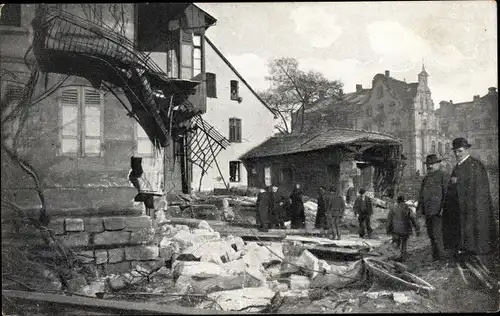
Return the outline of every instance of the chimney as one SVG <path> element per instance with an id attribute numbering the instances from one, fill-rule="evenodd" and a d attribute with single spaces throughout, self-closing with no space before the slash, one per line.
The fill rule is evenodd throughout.
<path id="1" fill-rule="evenodd" d="M 385 70 L 385 77 L 388 78 L 390 77 L 390 71 L 389 70 Z"/>
<path id="2" fill-rule="evenodd" d="M 323 99 L 325 98 L 325 94 L 326 94 L 325 90 L 319 90 L 319 99 Z"/>
<path id="3" fill-rule="evenodd" d="M 496 93 L 496 89 L 495 87 L 492 87 L 488 88 L 488 94 L 496 94 L 497 92 Z"/>
<path id="4" fill-rule="evenodd" d="M 481 95 L 474 95 L 473 97 L 473 101 L 475 101 L 479 100 L 480 96 Z"/>
<path id="5" fill-rule="evenodd" d="M 362 84 L 356 84 L 356 92 L 359 92 L 363 89 Z"/>
<path id="6" fill-rule="evenodd" d="M 453 101 L 451 100 L 448 102 L 451 104 L 453 104 Z"/>

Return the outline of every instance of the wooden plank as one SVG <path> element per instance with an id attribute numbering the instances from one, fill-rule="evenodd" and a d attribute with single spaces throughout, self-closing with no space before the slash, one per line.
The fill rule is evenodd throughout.
<path id="1" fill-rule="evenodd" d="M 286 236 L 285 240 L 305 242 L 306 243 L 314 243 L 320 245 L 334 245 L 338 247 L 366 247 L 367 245 L 370 247 L 378 247 L 383 243 L 384 239 L 351 239 L 333 240 L 325 238 L 312 237 L 298 236 L 292 236 L 288 235 L 290 236 Z"/>
<path id="2" fill-rule="evenodd" d="M 166 306 L 153 303 L 132 302 L 128 301 L 110 300 L 77 296 L 67 296 L 59 294 L 32 292 L 9 290 L 2 290 L 2 294 L 9 298 L 23 300 L 40 302 L 45 303 L 51 303 L 52 306 L 71 306 L 88 309 L 101 312 L 115 312 L 121 315 L 164 315 L 187 314 L 234 314 L 235 312 L 216 311 L 199 309 L 172 305 Z"/>

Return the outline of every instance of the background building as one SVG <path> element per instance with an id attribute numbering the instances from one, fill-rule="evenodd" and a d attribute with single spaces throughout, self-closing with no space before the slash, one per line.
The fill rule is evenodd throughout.
<path id="1" fill-rule="evenodd" d="M 217 47 L 206 37 L 203 45 L 205 49 L 207 102 L 207 110 L 203 116 L 204 120 L 210 124 L 229 140 L 230 144 L 227 148 L 219 153 L 216 160 L 206 170 L 202 177 L 203 169 L 199 166 L 193 165 L 192 189 L 211 190 L 215 188 L 225 188 L 225 184 L 232 186 L 243 186 L 247 184 L 247 171 L 238 158 L 251 148 L 261 143 L 273 135 L 274 127 L 274 114 Z"/>

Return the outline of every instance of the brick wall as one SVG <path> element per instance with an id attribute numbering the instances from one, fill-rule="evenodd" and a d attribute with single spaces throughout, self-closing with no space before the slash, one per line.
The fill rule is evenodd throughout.
<path id="1" fill-rule="evenodd" d="M 158 243 L 155 239 L 155 230 L 150 216 L 117 216 L 109 217 L 53 218 L 48 228 L 53 230 L 56 239 L 72 249 L 80 256 L 84 263 L 96 265 L 101 274 L 116 274 L 125 272 L 139 264 L 153 264 L 160 259 Z M 16 243 L 31 248 L 40 248 L 46 246 L 39 234 L 38 230 L 33 227 L 22 225 L 13 221 L 3 221 L 2 226 L 2 244 Z"/>

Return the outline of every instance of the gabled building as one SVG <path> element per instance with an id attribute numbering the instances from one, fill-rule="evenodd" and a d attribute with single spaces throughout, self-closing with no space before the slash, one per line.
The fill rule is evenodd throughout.
<path id="1" fill-rule="evenodd" d="M 200 116 L 206 111 L 206 99 L 203 38 L 207 28 L 215 24 L 217 20 L 191 3 L 67 4 L 8 4 L 3 7 L 0 25 L 0 59 L 2 108 L 2 141 L 8 150 L 15 151 L 37 171 L 44 189 L 48 206 L 52 211 L 75 208 L 93 210 L 109 207 L 126 211 L 136 193 L 128 179 L 132 156 L 143 157 L 142 166 L 152 189 L 166 192 L 188 192 L 190 185 L 190 141 L 194 130 L 200 130 L 202 139 L 218 136 L 214 129 L 207 128 Z M 24 207 L 36 207 L 39 203 L 31 177 L 5 155 L 2 145 L 2 195 Z M 23 106 L 15 116 L 8 112 L 18 105 L 30 103 L 34 106 Z"/>
<path id="2" fill-rule="evenodd" d="M 248 175 L 247 171 L 239 159 L 240 156 L 252 148 L 261 143 L 273 135 L 274 125 L 274 113 L 247 82 L 216 45 L 206 36 L 203 43 L 205 51 L 206 86 L 207 102 L 206 113 L 202 115 L 203 119 L 221 133 L 222 137 L 229 140 L 230 145 L 218 154 L 215 160 L 207 160 L 204 165 L 193 165 L 192 189 L 204 191 L 236 186 L 246 186 Z M 208 155 L 214 149 L 210 147 L 217 142 L 215 138 L 206 141 L 204 153 Z"/>

